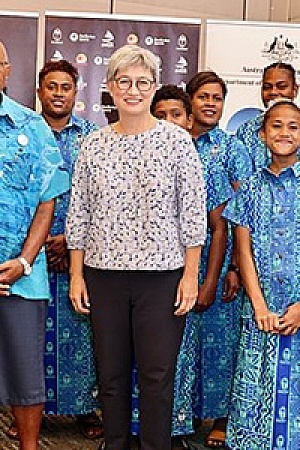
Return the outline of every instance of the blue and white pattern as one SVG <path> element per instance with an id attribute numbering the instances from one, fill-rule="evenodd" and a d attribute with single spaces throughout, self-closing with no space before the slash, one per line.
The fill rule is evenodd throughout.
<path id="1" fill-rule="evenodd" d="M 68 177 L 62 166 L 62 158 L 52 133 L 41 116 L 31 110 L 20 105 L 1 93 L 2 99 L 0 106 L 0 208 L 1 212 L 0 231 L 0 262 L 19 256 L 38 205 L 44 202 L 56 197 L 68 189 Z M 11 287 L 10 294 L 16 294 L 32 300 L 49 298 L 49 289 L 48 280 L 46 276 L 46 260 L 44 248 L 42 249 L 35 259 L 31 275 L 18 279 Z"/>
<path id="2" fill-rule="evenodd" d="M 222 298 L 224 281 L 231 255 L 232 243 L 229 230 L 228 246 L 217 289 L 215 303 L 205 312 L 200 314 L 190 313 L 188 317 L 183 340 L 178 358 L 175 381 L 172 435 L 184 435 L 193 433 L 193 419 L 195 415 L 202 418 L 223 417 L 227 415 L 228 409 L 229 397 L 236 358 L 236 348 L 239 335 L 240 305 L 240 298 L 230 303 L 223 303 Z M 227 134 L 217 126 L 207 133 L 200 135 L 195 142 L 198 153 L 204 167 L 204 174 L 207 191 L 207 209 L 209 213 L 228 200 L 232 194 L 231 184 L 245 179 L 252 173 L 251 162 L 243 145 L 234 137 Z M 202 251 L 199 280 L 200 284 L 205 279 L 207 268 L 211 238 L 209 229 L 207 239 Z"/>
<path id="3" fill-rule="evenodd" d="M 201 165 L 191 139 L 186 131 L 166 121 L 158 121 L 153 129 L 135 136 L 121 135 L 115 132 L 111 126 L 107 126 L 91 135 L 84 143 L 76 165 L 67 224 L 67 238 L 69 249 L 85 249 L 85 264 L 95 268 L 125 270 L 171 270 L 184 266 L 185 247 L 204 244 L 206 234 L 206 197 Z"/>
<path id="4" fill-rule="evenodd" d="M 273 335 L 258 330 L 254 317 L 253 309 L 249 298 L 245 295 L 242 313 L 242 331 L 231 402 L 227 438 L 227 443 L 232 450 L 300 450 L 300 331 L 292 336 Z M 251 235 L 253 254 L 259 280 L 268 308 L 279 315 L 283 314 L 288 306 L 300 300 L 300 162 L 282 171 L 278 176 L 266 169 L 259 170 L 242 186 L 224 212 L 224 216 L 236 225 L 249 228 Z"/>
<path id="5" fill-rule="evenodd" d="M 97 399 L 98 392 L 91 334 L 90 320 L 88 316 L 77 314 L 71 304 L 68 293 L 69 289 L 69 277 L 67 273 L 61 272 L 49 272 L 51 296 L 49 303 L 46 325 L 46 347 L 45 354 L 46 388 L 47 400 L 45 406 L 45 413 L 62 414 L 84 414 L 92 411 L 99 406 Z M 59 132 L 53 131 L 64 162 L 64 167 L 68 174 L 69 184 L 68 191 L 60 196 L 56 202 L 53 224 L 51 230 L 51 236 L 63 234 L 65 230 L 65 223 L 69 202 L 71 187 L 71 180 L 74 167 L 83 139 L 91 132 L 98 128 L 93 122 L 72 115 L 68 125 Z"/>
<path id="6" fill-rule="evenodd" d="M 236 133 L 237 138 L 244 144 L 248 151 L 251 159 L 253 168 L 253 172 L 266 166 L 271 163 L 271 154 L 267 146 L 260 136 L 260 131 L 263 121 L 263 114 L 261 114 L 246 122 L 239 127 Z"/>
<path id="7" fill-rule="evenodd" d="M 236 362 L 237 346 L 240 330 L 240 307 L 241 293 L 233 302 L 225 303 L 222 300 L 224 282 L 228 267 L 231 260 L 232 244 L 231 229 L 229 229 L 228 244 L 222 269 L 217 289 L 215 301 L 211 307 L 199 316 L 199 329 L 200 355 L 198 369 L 198 384 L 194 408 L 196 416 L 202 418 L 215 418 L 227 416 L 231 386 Z M 200 135 L 196 142 L 199 155 L 205 166 L 206 176 L 209 180 L 209 174 L 213 170 L 223 173 L 231 184 L 247 179 L 252 172 L 251 162 L 243 145 L 233 136 L 229 135 L 217 126 L 207 133 Z M 207 268 L 210 240 L 203 250 L 202 257 L 199 284 L 205 279 Z"/>

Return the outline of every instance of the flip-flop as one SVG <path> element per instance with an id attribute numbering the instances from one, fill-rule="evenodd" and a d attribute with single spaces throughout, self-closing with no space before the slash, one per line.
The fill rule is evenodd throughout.
<path id="1" fill-rule="evenodd" d="M 225 443 L 226 438 L 227 418 L 225 417 L 223 418 L 219 418 L 215 419 L 212 427 L 205 441 L 205 447 L 209 448 L 218 449 L 226 448 L 226 444 Z"/>
<path id="2" fill-rule="evenodd" d="M 77 416 L 77 422 L 83 435 L 86 439 L 90 439 L 93 440 L 102 438 L 104 435 L 104 431 L 102 423 L 98 416 L 94 413 L 89 413 L 91 414 Z"/>
<path id="3" fill-rule="evenodd" d="M 6 432 L 7 437 L 13 440 L 19 440 L 19 432 L 17 427 L 15 421 L 13 421 Z M 41 428 L 45 428 L 46 426 L 46 418 L 43 416 L 41 424 Z"/>
<path id="4" fill-rule="evenodd" d="M 14 421 L 9 427 L 6 433 L 7 437 L 13 440 L 19 440 L 19 434 L 18 429 L 15 423 Z"/>
<path id="5" fill-rule="evenodd" d="M 205 441 L 205 447 L 209 448 L 218 449 L 224 448 L 225 446 L 226 432 L 222 430 L 216 429 L 218 428 L 213 428 L 209 433 Z"/>

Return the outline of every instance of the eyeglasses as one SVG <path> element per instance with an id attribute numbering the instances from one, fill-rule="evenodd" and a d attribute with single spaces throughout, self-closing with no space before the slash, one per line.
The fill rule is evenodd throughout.
<path id="1" fill-rule="evenodd" d="M 128 91 L 133 85 L 141 92 L 146 92 L 150 90 L 152 86 L 155 82 L 155 80 L 151 80 L 147 78 L 142 77 L 135 80 L 130 79 L 132 78 L 124 77 L 114 78 L 117 88 L 121 91 Z"/>

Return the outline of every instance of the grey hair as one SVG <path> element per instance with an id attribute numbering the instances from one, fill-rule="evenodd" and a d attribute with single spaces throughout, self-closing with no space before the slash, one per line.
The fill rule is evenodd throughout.
<path id="1" fill-rule="evenodd" d="M 119 70 L 126 69 L 132 66 L 142 66 L 147 69 L 149 69 L 157 85 L 159 82 L 159 65 L 158 58 L 150 51 L 140 47 L 136 45 L 124 45 L 115 51 L 112 55 L 110 59 L 107 71 L 107 81 L 112 81 L 116 75 Z"/>

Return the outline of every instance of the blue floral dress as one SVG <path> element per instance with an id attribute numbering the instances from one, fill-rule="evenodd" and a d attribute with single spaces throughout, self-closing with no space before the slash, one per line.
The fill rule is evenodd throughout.
<path id="1" fill-rule="evenodd" d="M 51 294 L 46 325 L 46 339 L 45 362 L 47 400 L 45 406 L 45 413 L 62 414 L 84 414 L 92 411 L 99 405 L 96 397 L 98 393 L 91 338 L 90 322 L 89 317 L 77 314 L 74 310 L 68 297 L 69 283 L 68 274 L 64 272 L 50 272 L 49 277 Z M 64 168 L 69 174 L 70 185 L 75 162 L 83 139 L 92 131 L 98 128 L 95 124 L 72 115 L 68 125 L 60 132 L 53 131 L 64 161 Z M 70 194 L 70 190 L 59 197 L 56 202 L 53 225 L 51 231 L 52 236 L 64 233 L 66 215 L 68 208 Z"/>
<path id="2" fill-rule="evenodd" d="M 219 281 L 214 304 L 199 316 L 199 324 L 198 329 L 200 345 L 200 354 L 198 368 L 199 375 L 194 408 L 196 416 L 202 418 L 212 418 L 225 417 L 228 412 L 229 398 L 236 361 L 236 350 L 240 329 L 240 295 L 232 302 L 226 303 L 222 301 L 223 288 L 225 278 L 231 258 L 232 246 L 231 230 L 229 229 L 228 245 Z M 248 153 L 242 144 L 233 136 L 229 135 L 217 126 L 210 131 L 198 137 L 196 144 L 200 157 L 204 164 L 205 170 L 208 174 L 214 166 L 219 172 L 223 172 L 230 183 L 247 179 L 252 172 L 252 168 Z M 199 282 L 205 279 L 209 246 L 209 242 L 202 254 L 200 277 Z"/>
<path id="3" fill-rule="evenodd" d="M 258 331 L 250 299 L 245 295 L 242 313 L 242 330 L 230 408 L 227 436 L 227 443 L 232 450 L 300 450 L 300 330 L 294 336 L 282 336 Z M 284 170 L 277 176 L 267 169 L 258 170 L 239 190 L 224 212 L 224 216 L 233 223 L 250 229 L 254 259 L 260 284 L 269 309 L 282 316 L 288 306 L 300 300 L 300 162 Z"/>

